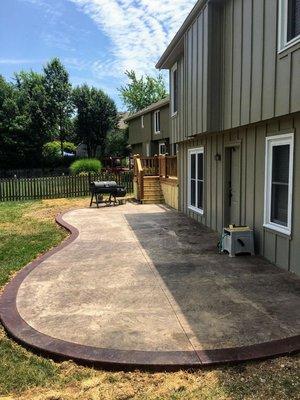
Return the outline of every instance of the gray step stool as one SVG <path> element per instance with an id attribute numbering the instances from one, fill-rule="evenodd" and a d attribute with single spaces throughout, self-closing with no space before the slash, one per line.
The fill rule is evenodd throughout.
<path id="1" fill-rule="evenodd" d="M 250 255 L 255 255 L 254 250 L 254 244 L 253 231 L 247 226 L 234 226 L 230 225 L 229 227 L 223 228 L 222 243 L 222 252 L 227 251 L 230 257 L 235 257 L 236 254 L 247 253 L 252 254 Z"/>

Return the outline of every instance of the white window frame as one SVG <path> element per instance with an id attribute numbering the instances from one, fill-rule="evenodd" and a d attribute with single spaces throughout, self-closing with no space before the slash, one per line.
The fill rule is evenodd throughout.
<path id="1" fill-rule="evenodd" d="M 204 147 L 200 147 L 198 148 L 193 148 L 188 150 L 188 209 L 192 210 L 194 212 L 198 213 L 202 215 L 204 214 L 204 207 L 205 185 L 205 158 Z M 195 170 L 196 168 L 196 182 L 198 181 L 197 177 L 198 171 L 198 159 L 197 155 L 199 154 L 203 154 L 203 207 L 202 209 L 191 205 L 191 187 L 190 183 L 191 179 L 191 157 L 192 153 L 196 155 L 195 160 L 196 158 Z M 195 203 L 198 204 L 198 188 L 196 183 L 195 192 Z"/>
<path id="2" fill-rule="evenodd" d="M 160 130 L 160 126 L 158 131 L 157 129 L 157 116 L 158 114 L 160 119 L 160 110 L 156 110 L 153 115 L 154 115 L 154 132 L 155 134 L 159 134 L 161 132 Z M 160 125 L 161 121 L 159 120 L 160 121 L 159 125 Z"/>
<path id="3" fill-rule="evenodd" d="M 287 37 L 288 29 L 288 0 L 279 0 L 279 4 L 278 5 L 279 9 L 278 18 L 278 52 L 280 53 L 285 50 L 291 47 L 297 43 L 300 42 L 300 35 L 297 36 L 289 41 L 288 41 Z"/>
<path id="4" fill-rule="evenodd" d="M 159 142 L 159 155 L 165 155 L 167 152 L 162 153 L 161 151 L 161 147 L 164 146 L 166 149 L 166 143 L 164 142 Z"/>
<path id="5" fill-rule="evenodd" d="M 177 109 L 175 112 L 174 107 L 174 72 L 177 71 L 177 81 L 178 79 L 178 71 L 177 62 L 176 62 L 171 69 L 171 116 L 173 117 L 177 115 L 178 109 L 178 81 L 177 84 Z"/>
<path id="6" fill-rule="evenodd" d="M 141 128 L 144 128 L 144 115 L 142 115 L 141 118 Z"/>
<path id="7" fill-rule="evenodd" d="M 266 137 L 265 160 L 265 185 L 264 208 L 264 227 L 268 228 L 286 235 L 290 235 L 292 230 L 292 209 L 293 187 L 294 144 L 294 134 L 292 131 L 291 133 L 267 137 Z M 271 221 L 271 211 L 272 189 L 272 173 L 273 151 L 273 146 L 288 145 L 290 146 L 289 169 L 289 176 L 288 207 L 288 221 L 286 227 L 282 225 L 275 223 Z"/>

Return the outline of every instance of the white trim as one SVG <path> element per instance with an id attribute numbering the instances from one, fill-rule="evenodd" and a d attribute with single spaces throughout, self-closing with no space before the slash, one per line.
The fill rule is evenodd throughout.
<path id="1" fill-rule="evenodd" d="M 160 110 L 156 110 L 153 115 L 154 117 L 154 134 L 160 134 L 161 130 L 160 132 L 160 122 L 161 124 L 160 115 Z M 159 130 L 157 130 L 157 123 L 156 125 L 157 120 L 156 117 L 158 113 L 159 115 Z"/>
<path id="2" fill-rule="evenodd" d="M 284 234 L 290 235 L 292 230 L 292 208 L 293 186 L 293 176 L 294 142 L 294 133 L 291 133 L 266 137 L 265 158 L 265 182 L 264 205 L 264 227 L 277 231 Z M 271 188 L 272 177 L 273 147 L 279 145 L 289 145 L 290 147 L 289 167 L 288 198 L 288 219 L 287 226 L 280 225 L 271 221 L 271 194 L 272 186 Z"/>
<path id="3" fill-rule="evenodd" d="M 278 53 L 280 53 L 296 44 L 300 41 L 300 34 L 289 41 L 288 41 L 287 37 L 288 27 L 288 0 L 279 0 L 278 3 Z"/>
<path id="4" fill-rule="evenodd" d="M 204 147 L 197 147 L 199 148 L 194 148 L 188 149 L 188 209 L 192 210 L 194 212 L 198 213 L 202 215 L 204 214 L 204 194 L 205 172 L 204 151 Z M 198 159 L 197 154 L 203 154 L 203 208 L 199 208 L 192 205 L 191 204 L 191 192 L 190 188 L 191 172 L 191 157 L 192 153 L 196 155 L 195 169 L 196 169 L 196 177 L 195 179 L 197 183 L 198 165 Z M 196 182 L 195 193 L 195 204 L 198 204 L 198 195 L 197 184 Z"/>
<path id="5" fill-rule="evenodd" d="M 177 115 L 178 110 L 178 73 L 177 62 L 176 62 L 171 69 L 171 78 L 170 82 L 171 90 L 171 117 L 173 117 Z M 174 109 L 174 78 L 173 80 L 174 72 L 177 71 L 177 109 L 175 112 Z"/>
<path id="6" fill-rule="evenodd" d="M 141 128 L 144 128 L 144 115 L 142 115 L 141 118 Z"/>

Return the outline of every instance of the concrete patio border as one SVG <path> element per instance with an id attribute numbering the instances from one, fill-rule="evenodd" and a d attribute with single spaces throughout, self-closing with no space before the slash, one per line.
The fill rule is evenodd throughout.
<path id="1" fill-rule="evenodd" d="M 262 359 L 276 356 L 294 353 L 300 351 L 300 335 L 278 340 L 247 346 L 221 349 L 186 351 L 151 351 L 119 350 L 93 347 L 73 343 L 50 337 L 34 329 L 23 320 L 18 311 L 16 304 L 17 293 L 24 279 L 45 260 L 67 246 L 76 239 L 79 233 L 76 228 L 64 221 L 62 213 L 56 217 L 56 222 L 70 232 L 70 236 L 59 245 L 26 266 L 7 284 L 0 298 L 0 319 L 5 329 L 14 339 L 27 347 L 40 353 L 62 359 L 72 359 L 85 364 L 90 364 L 109 369 L 131 369 L 138 368 L 148 370 L 176 370 L 184 368 L 195 368 L 205 365 L 211 365 L 225 363 L 232 363 L 250 360 Z"/>

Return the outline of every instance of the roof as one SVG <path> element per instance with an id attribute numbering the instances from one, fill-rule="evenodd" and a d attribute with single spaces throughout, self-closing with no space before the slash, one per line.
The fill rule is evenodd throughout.
<path id="1" fill-rule="evenodd" d="M 157 63 L 155 68 L 162 69 L 167 69 L 171 67 L 176 60 L 172 60 L 172 56 L 175 49 L 176 54 L 181 53 L 183 45 L 182 40 L 183 36 L 194 20 L 197 16 L 199 12 L 209 0 L 198 0 L 197 2 L 189 14 L 176 34 Z"/>
<path id="2" fill-rule="evenodd" d="M 131 120 L 150 112 L 160 108 L 169 104 L 170 100 L 169 95 L 168 97 L 157 102 L 152 104 L 149 106 L 133 114 L 132 114 L 123 121 L 126 122 L 126 123 Z"/>

